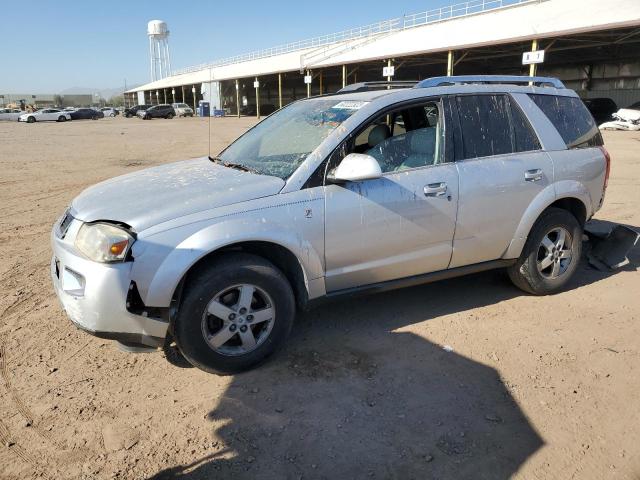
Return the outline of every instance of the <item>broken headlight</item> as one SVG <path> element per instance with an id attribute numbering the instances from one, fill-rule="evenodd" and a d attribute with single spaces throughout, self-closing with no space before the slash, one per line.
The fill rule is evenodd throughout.
<path id="1" fill-rule="evenodd" d="M 75 240 L 75 245 L 82 254 L 94 261 L 103 263 L 122 262 L 126 261 L 128 253 L 135 239 L 131 234 L 124 229 L 114 225 L 103 223 L 95 223 L 91 224 L 83 224 L 78 233 Z"/>

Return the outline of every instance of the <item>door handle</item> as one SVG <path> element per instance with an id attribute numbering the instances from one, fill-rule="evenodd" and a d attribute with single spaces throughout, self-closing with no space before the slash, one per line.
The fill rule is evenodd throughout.
<path id="1" fill-rule="evenodd" d="M 444 182 L 440 182 L 436 183 L 429 184 L 424 187 L 424 195 L 428 197 L 440 197 L 446 195 L 447 189 L 447 184 Z"/>
<path id="2" fill-rule="evenodd" d="M 541 180 L 543 177 L 543 173 L 541 169 L 530 169 L 532 170 L 527 170 L 524 175 L 525 181 L 533 182 Z"/>

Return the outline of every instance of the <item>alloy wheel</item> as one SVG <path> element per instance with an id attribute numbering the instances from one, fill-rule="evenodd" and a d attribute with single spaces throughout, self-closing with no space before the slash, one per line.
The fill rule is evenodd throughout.
<path id="1" fill-rule="evenodd" d="M 208 345 L 217 353 L 228 356 L 244 355 L 258 348 L 268 337 L 273 327 L 275 316 L 275 306 L 269 294 L 259 287 L 251 284 L 239 284 L 228 287 L 217 293 L 208 304 L 203 316 L 201 325 L 203 335 Z"/>
<path id="2" fill-rule="evenodd" d="M 556 227 L 549 231 L 543 238 L 538 248 L 537 261 L 537 267 L 540 274 L 544 277 L 550 279 L 558 278 L 566 272 L 573 259 L 573 254 L 572 247 L 573 243 L 571 235 L 565 227 Z"/>

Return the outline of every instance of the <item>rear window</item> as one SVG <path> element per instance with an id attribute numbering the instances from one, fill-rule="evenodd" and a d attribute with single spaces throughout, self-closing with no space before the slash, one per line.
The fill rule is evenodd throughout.
<path id="1" fill-rule="evenodd" d="M 538 139 L 527 119 L 516 104 L 509 96 L 502 94 L 484 94 L 480 95 L 466 95 L 456 97 L 456 101 L 462 134 L 463 152 L 456 152 L 456 159 L 467 159 L 539 150 L 540 146 Z"/>
<path id="2" fill-rule="evenodd" d="M 549 119 L 563 139 L 569 149 L 594 147 L 603 145 L 603 139 L 593 117 L 584 104 L 578 97 L 567 97 L 550 95 L 530 94 L 530 97 Z"/>

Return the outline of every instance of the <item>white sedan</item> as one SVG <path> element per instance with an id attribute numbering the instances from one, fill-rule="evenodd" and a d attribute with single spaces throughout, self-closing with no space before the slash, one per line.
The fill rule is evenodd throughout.
<path id="1" fill-rule="evenodd" d="M 22 110 L 10 108 L 4 108 L 0 109 L 0 120 L 17 121 L 19 118 L 24 112 Z"/>
<path id="2" fill-rule="evenodd" d="M 42 109 L 31 113 L 24 114 L 19 117 L 19 121 L 22 122 L 32 123 L 38 121 L 54 121 L 63 122 L 71 119 L 70 113 L 63 111 L 59 109 L 51 108 L 46 109 Z"/>

